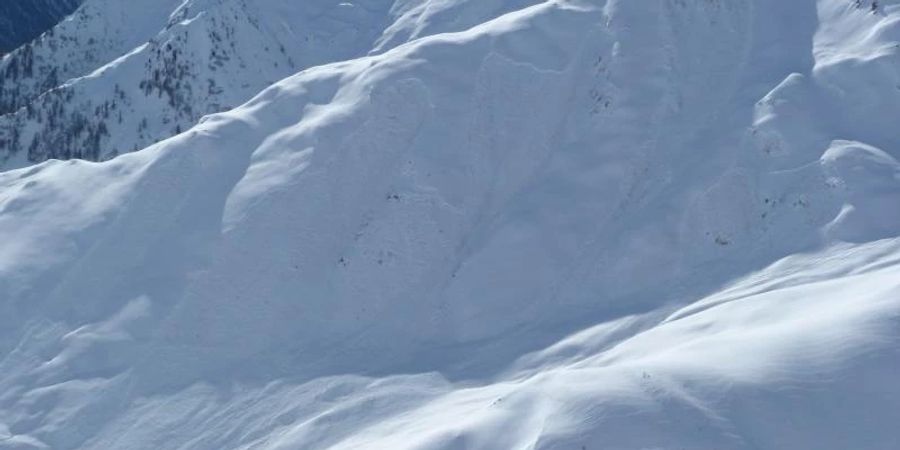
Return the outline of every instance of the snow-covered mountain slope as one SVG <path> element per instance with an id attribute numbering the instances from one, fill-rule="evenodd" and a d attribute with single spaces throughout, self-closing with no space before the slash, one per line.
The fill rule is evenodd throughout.
<path id="1" fill-rule="evenodd" d="M 80 4 L 82 0 L 11 0 L 0 3 L 0 55 L 7 53 L 36 38 L 41 34 L 51 28 L 66 16 L 72 13 Z"/>
<path id="2" fill-rule="evenodd" d="M 309 68 L 268 87 L 244 105 L 207 118 L 174 138 L 102 163 L 56 160 L 0 174 L 0 267 L 0 448 L 543 449 L 587 448 L 897 448 L 900 294 L 900 131 L 892 124 L 898 97 L 897 1 L 855 5 L 845 0 L 659 1 L 550 1 L 538 4 L 436 0 L 388 4 L 384 26 L 365 55 Z M 288 17 L 284 9 L 260 6 L 257 14 Z M 183 26 L 215 16 L 210 12 L 178 23 Z M 128 58 L 103 70 L 126 70 Z"/>
<path id="3" fill-rule="evenodd" d="M 92 0 L 72 19 L 41 40 L 5 60 L 6 76 L 0 79 L 0 105 L 7 114 L 0 116 L 0 154 L 6 168 L 19 167 L 53 158 L 103 160 L 121 153 L 137 150 L 188 129 L 204 115 L 224 111 L 242 103 L 272 83 L 305 68 L 384 51 L 406 41 L 434 33 L 458 31 L 532 2 L 392 2 L 388 0 L 362 0 L 357 2 L 264 0 L 250 2 L 243 0 L 140 1 L 135 4 L 112 0 Z M 76 43 L 72 48 L 59 48 L 57 41 Z M 119 26 L 110 28 L 105 22 L 113 17 Z M 103 31 L 111 28 L 126 35 Z M 128 24 L 141 24 L 134 31 Z M 40 51 L 51 51 L 52 59 Z"/>
<path id="4" fill-rule="evenodd" d="M 88 0 L 72 15 L 34 41 L 5 56 L 0 63 L 0 113 L 6 115 L 34 102 L 39 95 L 58 87 L 68 79 L 88 75 L 96 69 L 121 56 L 153 36 L 165 25 L 172 10 L 181 2 L 177 0 L 167 0 L 123 2 L 119 0 Z M 0 151 L 5 153 L 16 149 L 5 141 L 0 144 Z"/>

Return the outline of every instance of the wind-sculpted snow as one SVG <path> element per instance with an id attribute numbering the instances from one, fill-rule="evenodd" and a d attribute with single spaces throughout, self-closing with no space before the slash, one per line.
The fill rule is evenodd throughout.
<path id="1" fill-rule="evenodd" d="M 308 68 L 269 86 L 242 106 L 205 117 L 173 138 L 105 162 L 53 161 L 0 173 L 0 264 L 0 448 L 124 448 L 385 449 L 896 448 L 900 323 L 900 131 L 889 124 L 896 80 L 896 2 L 806 1 L 630 1 L 478 2 L 436 1 L 382 4 L 385 22 L 347 36 L 360 46 L 350 54 L 324 53 L 296 66 Z M 76 84 L 96 83 L 159 55 L 162 66 L 189 71 L 206 56 L 183 53 L 216 40 L 187 30 L 228 30 L 213 25 L 238 10 L 206 9 L 205 2 L 186 2 L 157 40 Z M 251 63 L 266 82 L 266 33 L 248 33 L 230 50 L 222 68 Z M 234 22 L 263 31 L 290 12 L 319 13 L 274 0 L 257 4 L 258 21 Z M 351 3 L 331 29 L 336 32 L 349 23 L 369 24 L 376 4 Z M 169 85 L 148 79 L 162 103 Z M 859 118 L 867 103 L 879 113 Z"/>

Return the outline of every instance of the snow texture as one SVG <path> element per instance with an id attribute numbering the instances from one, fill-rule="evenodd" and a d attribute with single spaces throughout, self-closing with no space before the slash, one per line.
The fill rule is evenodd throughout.
<path id="1" fill-rule="evenodd" d="M 97 70 L 69 67 L 72 80 L 37 97 L 36 103 L 71 91 L 58 105 L 76 110 L 120 95 L 123 125 L 108 127 L 96 153 L 62 152 L 39 146 L 33 155 L 103 160 L 51 160 L 10 152 L 0 176 L 0 424 L 0 449 L 672 449 L 900 449 L 900 155 L 900 1 L 836 0 L 553 0 L 407 0 L 329 1 L 153 0 L 155 14 L 134 14 L 147 42 L 104 47 Z M 183 86 L 153 81 L 153 71 L 184 64 Z M 22 120 L 20 137 L 40 128 L 24 108 L 0 121 Z M 193 95 L 171 104 L 165 87 Z M 87 0 L 81 11 L 100 5 L 126 4 L 111 0 Z M 84 36 L 106 26 L 101 12 Z M 207 75 L 223 90 L 207 96 Z M 130 129 L 146 119 L 143 137 Z M 209 55 L 227 52 L 219 67 Z"/>

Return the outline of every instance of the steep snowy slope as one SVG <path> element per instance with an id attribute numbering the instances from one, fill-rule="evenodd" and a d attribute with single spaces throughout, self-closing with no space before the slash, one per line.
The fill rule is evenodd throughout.
<path id="1" fill-rule="evenodd" d="M 10 0 L 0 3 L 0 55 L 7 53 L 24 44 L 36 38 L 41 34 L 51 28 L 66 16 L 73 12 L 81 2 L 81 0 Z"/>
<path id="2" fill-rule="evenodd" d="M 412 449 L 585 448 L 896 448 L 900 323 L 900 131 L 891 124 L 898 104 L 898 2 L 880 2 L 876 9 L 842 0 L 661 1 L 553 1 L 537 4 L 435 0 L 390 4 L 387 22 L 370 55 L 309 68 L 270 87 L 239 108 L 209 116 L 179 136 L 105 162 L 53 161 L 0 174 L 0 258 L 0 448 L 408 448 Z M 288 16 L 273 6 L 258 13 Z"/>

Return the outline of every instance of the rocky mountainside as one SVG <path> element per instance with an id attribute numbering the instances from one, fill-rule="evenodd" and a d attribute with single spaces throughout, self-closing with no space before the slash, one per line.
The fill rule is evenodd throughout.
<path id="1" fill-rule="evenodd" d="M 66 16 L 70 14 L 81 4 L 83 0 L 7 0 L 0 4 L 0 55 L 7 53 L 24 44 L 34 39 L 44 32 L 51 28 Z"/>
<path id="2" fill-rule="evenodd" d="M 900 386 L 900 128 L 900 1 L 808 0 L 651 0 L 404 0 L 390 1 L 188 0 L 164 7 L 156 1 L 132 28 L 149 30 L 143 43 L 123 44 L 119 57 L 102 56 L 111 46 L 96 47 L 97 69 L 72 55 L 63 84 L 43 90 L 35 69 L 15 97 L 25 105 L 3 117 L 7 169 L 0 173 L 0 354 L 0 449 L 416 449 L 896 449 Z"/>

